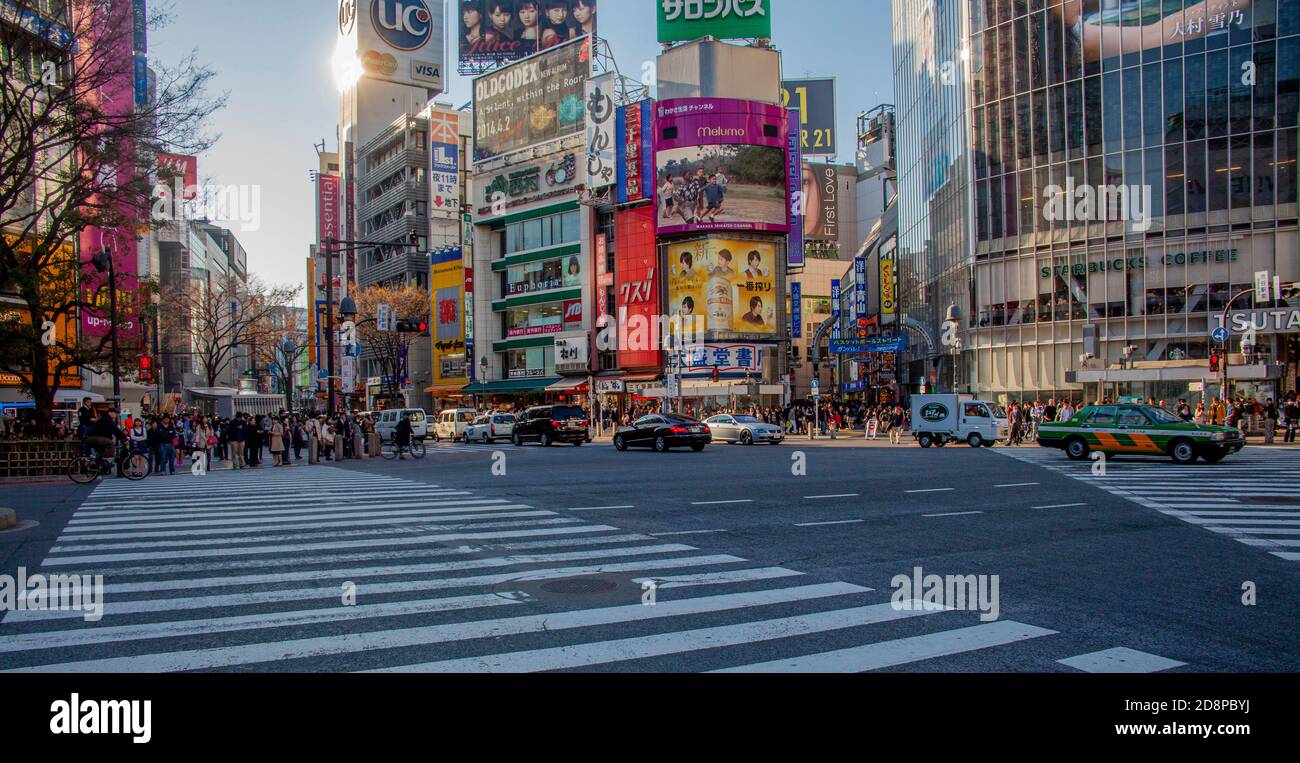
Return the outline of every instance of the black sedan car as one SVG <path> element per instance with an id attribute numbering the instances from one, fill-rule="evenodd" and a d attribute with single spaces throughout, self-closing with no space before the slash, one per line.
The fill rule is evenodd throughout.
<path id="1" fill-rule="evenodd" d="M 614 445 L 617 450 L 624 451 L 630 447 L 652 447 L 659 452 L 666 452 L 672 448 L 689 446 L 694 452 L 700 452 L 710 443 L 712 438 L 709 428 L 700 421 L 688 417 L 671 414 L 653 414 L 642 417 L 630 426 L 618 428 L 614 436 Z"/>

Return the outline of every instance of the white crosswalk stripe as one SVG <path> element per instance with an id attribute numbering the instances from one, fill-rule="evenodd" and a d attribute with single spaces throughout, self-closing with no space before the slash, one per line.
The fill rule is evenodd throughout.
<path id="1" fill-rule="evenodd" d="M 1011 621 L 980 624 L 974 612 L 893 608 L 888 591 L 811 578 L 796 570 L 762 564 L 516 502 L 480 496 L 454 488 L 321 466 L 281 472 L 238 472 L 100 484 L 65 527 L 35 575 L 103 575 L 102 620 L 87 619 L 79 608 L 48 609 L 29 596 L 0 620 L 0 669 L 19 672 L 132 672 L 253 669 L 424 672 L 540 671 L 596 668 L 674 670 L 876 670 L 984 650 L 1003 649 L 1008 669 L 1023 669 L 1027 659 L 1046 669 L 1070 654 L 1018 653 L 1016 644 L 1052 636 L 1055 631 Z"/>
<path id="2" fill-rule="evenodd" d="M 1283 447 L 1249 447 L 1215 465 L 1200 463 L 1190 466 L 1179 466 L 1166 459 L 1127 457 L 1107 459 L 1104 475 L 1094 473 L 1095 463 L 1069 461 L 1060 450 L 1036 447 L 996 449 L 1000 453 L 1023 462 L 1034 464 L 1086 483 L 1144 506 L 1267 551 L 1286 560 L 1300 561 L 1299 542 L 1290 536 L 1300 535 L 1300 451 Z"/>

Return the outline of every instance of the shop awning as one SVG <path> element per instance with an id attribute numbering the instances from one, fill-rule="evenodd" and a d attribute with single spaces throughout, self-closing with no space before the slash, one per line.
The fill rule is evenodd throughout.
<path id="1" fill-rule="evenodd" d="M 464 391 L 465 385 L 453 385 L 431 386 L 426 388 L 425 392 L 436 397 L 459 397 L 468 394 Z"/>
<path id="2" fill-rule="evenodd" d="M 500 394 L 538 392 L 546 391 L 551 385 L 563 380 L 558 378 L 533 378 L 491 382 L 487 383 L 472 384 L 463 388 L 463 394 Z"/>
<path id="3" fill-rule="evenodd" d="M 577 388 L 586 386 L 587 380 L 584 378 L 564 378 L 546 387 L 546 392 L 565 392 L 577 389 Z"/>

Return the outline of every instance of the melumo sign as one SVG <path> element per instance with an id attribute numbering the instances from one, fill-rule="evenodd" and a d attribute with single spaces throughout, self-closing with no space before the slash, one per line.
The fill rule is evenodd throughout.
<path id="1" fill-rule="evenodd" d="M 694 40 L 708 35 L 720 39 L 770 39 L 772 31 L 771 18 L 768 12 L 771 0 L 717 0 L 713 3 L 700 0 L 656 0 L 659 43 Z"/>

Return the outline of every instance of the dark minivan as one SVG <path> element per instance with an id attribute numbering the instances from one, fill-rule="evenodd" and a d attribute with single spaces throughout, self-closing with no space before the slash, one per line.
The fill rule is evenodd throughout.
<path id="1" fill-rule="evenodd" d="M 521 415 L 515 426 L 512 437 L 513 445 L 520 446 L 529 441 L 537 441 L 545 448 L 556 442 L 569 443 L 578 446 L 590 441 L 587 418 L 582 409 L 573 406 L 559 405 L 532 407 Z"/>

